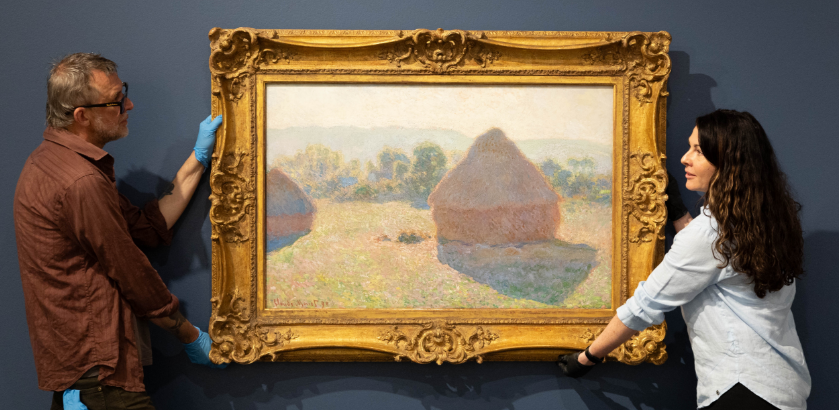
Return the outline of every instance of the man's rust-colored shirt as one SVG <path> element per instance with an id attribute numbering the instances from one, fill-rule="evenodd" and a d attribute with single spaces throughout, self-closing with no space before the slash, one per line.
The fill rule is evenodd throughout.
<path id="1" fill-rule="evenodd" d="M 131 317 L 150 318 L 169 316 L 178 310 L 178 299 L 172 295 L 139 247 L 170 243 L 171 234 L 155 200 L 142 210 L 134 206 L 116 190 L 112 156 L 68 131 L 46 128 L 43 142 L 28 158 L 18 181 L 14 201 L 15 229 L 29 331 L 41 390 L 65 390 L 91 368 L 98 366 L 100 383 L 136 392 L 144 391 L 143 375 Z"/>

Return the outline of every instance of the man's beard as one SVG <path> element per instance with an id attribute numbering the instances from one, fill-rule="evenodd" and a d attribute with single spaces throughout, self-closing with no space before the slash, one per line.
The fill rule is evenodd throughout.
<path id="1" fill-rule="evenodd" d="M 104 146 L 107 143 L 123 138 L 128 135 L 128 126 L 122 127 L 120 121 L 113 125 L 106 125 L 100 117 L 95 117 L 92 122 L 93 128 L 94 136 L 99 143 Z"/>

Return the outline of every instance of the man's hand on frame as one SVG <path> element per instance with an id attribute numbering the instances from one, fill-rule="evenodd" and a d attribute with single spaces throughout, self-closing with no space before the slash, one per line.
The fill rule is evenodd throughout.
<path id="1" fill-rule="evenodd" d="M 216 364 L 211 361 L 209 357 L 209 354 L 212 342 L 208 334 L 195 327 L 198 330 L 199 334 L 198 338 L 194 342 L 183 344 L 190 361 L 195 364 L 204 365 L 211 368 L 223 369 L 228 365 L 227 363 L 221 364 Z"/>
<path id="2" fill-rule="evenodd" d="M 220 115 L 213 119 L 211 115 L 199 124 L 199 130 L 194 150 L 196 159 L 203 165 L 205 169 L 209 168 L 212 155 L 215 143 L 216 135 L 217 130 L 222 123 L 222 116 Z"/>

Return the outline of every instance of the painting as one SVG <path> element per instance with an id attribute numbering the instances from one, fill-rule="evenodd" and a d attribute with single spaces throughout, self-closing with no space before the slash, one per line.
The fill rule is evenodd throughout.
<path id="1" fill-rule="evenodd" d="M 585 348 L 663 256 L 666 175 L 664 165 L 669 33 L 661 32 L 473 32 L 460 30 L 366 31 L 213 29 L 210 33 L 213 113 L 224 115 L 210 172 L 213 263 L 211 357 L 215 362 L 294 361 L 402 361 L 446 363 L 491 360 L 554 360 L 560 353 Z M 608 357 L 621 363 L 664 362 L 664 324 L 644 330 Z"/>
<path id="2" fill-rule="evenodd" d="M 266 88 L 266 289 L 269 308 L 610 308 L 611 285 L 611 203 L 613 122 L 613 88 L 606 86 L 491 86 L 275 84 Z M 425 107 L 421 116 L 404 116 L 417 105 Z"/>

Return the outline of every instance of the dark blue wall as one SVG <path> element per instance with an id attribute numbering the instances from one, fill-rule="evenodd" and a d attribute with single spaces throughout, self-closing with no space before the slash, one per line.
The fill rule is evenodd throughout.
<path id="1" fill-rule="evenodd" d="M 209 42 L 206 34 L 211 28 L 386 29 L 436 28 L 481 30 L 668 31 L 672 34 L 669 119 L 668 168 L 678 176 L 683 175 L 679 162 L 695 117 L 720 107 L 751 111 L 764 125 L 802 205 L 808 276 L 800 282 L 794 312 L 813 378 L 810 409 L 833 408 L 839 397 L 833 367 L 839 364 L 832 342 L 839 337 L 832 321 L 839 278 L 831 258 L 839 251 L 839 219 L 831 208 L 839 199 L 835 177 L 839 142 L 833 122 L 839 113 L 838 3 L 825 1 L 763 1 L 752 7 L 721 1 L 627 1 L 623 0 L 531 1 L 274 1 L 164 1 L 6 2 L 0 9 L 0 123 L 3 160 L 0 187 L 0 265 L 0 311 L 4 312 L 0 339 L 0 409 L 48 408 L 50 394 L 38 390 L 26 323 L 13 231 L 12 197 L 19 172 L 28 154 L 40 143 L 44 124 L 45 82 L 50 61 L 77 50 L 100 53 L 120 64 L 120 77 L 131 84 L 131 136 L 106 147 L 115 157 L 120 190 L 139 203 L 156 195 L 162 181 L 171 179 L 192 148 L 199 121 L 208 115 L 210 105 Z M 435 366 L 394 363 L 326 363 L 256 364 L 213 371 L 189 364 L 179 345 L 169 336 L 154 329 L 155 365 L 146 369 L 146 383 L 159 409 L 432 409 L 681 409 L 695 407 L 695 377 L 687 335 L 679 312 L 669 313 L 668 362 L 662 366 L 604 365 L 579 382 L 558 376 L 553 363 L 495 363 Z M 181 298 L 187 317 L 204 328 L 209 321 L 210 259 L 209 193 L 205 179 L 177 228 L 173 246 L 149 255 L 172 291 Z M 697 195 L 684 191 L 685 199 L 693 202 Z"/>

